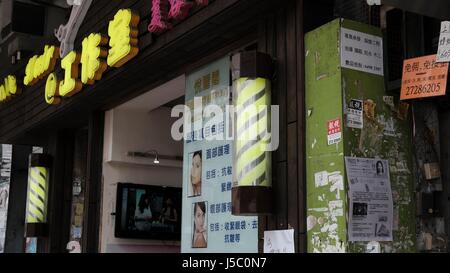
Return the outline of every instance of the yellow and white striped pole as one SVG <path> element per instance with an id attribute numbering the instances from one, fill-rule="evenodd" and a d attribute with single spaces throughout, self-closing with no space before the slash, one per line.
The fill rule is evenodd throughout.
<path id="1" fill-rule="evenodd" d="M 233 95 L 234 105 L 236 114 L 234 130 L 234 150 L 233 157 L 234 163 L 232 199 L 232 215 L 258 215 L 271 213 L 273 208 L 272 201 L 272 192 L 271 153 L 268 149 L 270 144 L 271 96 L 272 60 L 269 55 L 253 51 L 240 53 L 232 57 Z"/>
<path id="2" fill-rule="evenodd" d="M 30 166 L 28 176 L 28 185 L 27 208 L 26 220 L 27 224 L 43 224 L 47 222 L 47 207 L 48 185 L 49 172 L 51 163 L 49 155 L 37 154 L 30 154 Z"/>
<path id="3" fill-rule="evenodd" d="M 271 182 L 270 171 L 271 156 L 270 152 L 264 151 L 269 143 L 267 138 L 268 130 L 268 125 L 271 101 L 270 83 L 269 79 L 259 78 L 252 79 L 244 76 L 244 78 L 240 78 L 235 82 L 236 88 L 236 110 L 237 108 L 235 152 L 237 183 L 238 186 L 258 186 L 271 187 Z"/>

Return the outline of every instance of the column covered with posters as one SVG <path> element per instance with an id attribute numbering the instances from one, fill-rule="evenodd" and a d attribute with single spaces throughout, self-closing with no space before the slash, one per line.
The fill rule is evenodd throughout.
<path id="1" fill-rule="evenodd" d="M 233 173 L 233 159 L 232 118 L 228 105 L 232 105 L 230 94 L 230 57 L 227 56 L 187 76 L 186 83 L 186 110 L 184 114 L 184 133 L 185 137 L 184 152 L 183 179 L 182 253 L 226 253 L 235 252 L 254 253 L 258 252 L 258 224 L 257 217 L 242 217 L 232 216 L 231 200 Z"/>
<path id="2" fill-rule="evenodd" d="M 383 61 L 383 42 L 381 30 L 375 27 L 344 19 L 337 19 L 305 35 L 306 73 L 306 105 L 307 109 L 306 126 L 307 184 L 307 224 L 308 252 L 414 252 L 416 242 L 413 176 L 412 172 L 410 124 L 411 120 L 407 104 L 399 101 L 399 94 L 387 93 L 385 89 Z"/>

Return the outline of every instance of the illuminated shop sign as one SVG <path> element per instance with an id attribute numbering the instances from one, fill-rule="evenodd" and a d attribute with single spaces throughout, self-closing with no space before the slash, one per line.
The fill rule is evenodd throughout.
<path id="1" fill-rule="evenodd" d="M 32 86 L 46 77 L 45 94 L 45 99 L 48 104 L 56 105 L 60 103 L 62 97 L 70 97 L 81 91 L 84 85 L 93 85 L 97 81 L 101 80 L 103 75 L 109 67 L 119 68 L 136 56 L 139 52 L 138 43 L 138 25 L 141 17 L 130 9 L 120 9 L 108 24 L 108 36 L 98 33 L 92 33 L 83 39 L 81 53 L 73 50 L 62 56 L 58 47 L 51 45 L 45 45 L 43 54 L 31 57 L 26 66 L 23 86 Z M 181 0 L 152 0 L 152 19 L 148 27 L 150 33 L 161 33 L 171 28 L 169 20 L 183 20 L 188 16 L 191 9 L 195 6 L 205 6 L 209 5 L 209 0 L 197 0 L 193 1 Z M 0 87 L 0 102 L 6 101 L 14 95 L 20 94 L 20 90 L 15 76 L 9 75 Z M 55 72 L 56 62 L 62 57 L 60 64 L 65 77 L 59 80 Z"/>
<path id="2" fill-rule="evenodd" d="M 36 55 L 29 59 L 28 63 L 26 67 L 24 80 L 23 82 L 25 86 L 31 86 L 33 85 L 53 71 L 55 67 L 57 59 L 59 58 L 59 49 L 54 46 L 50 46 L 46 45 L 44 49 L 44 53 L 41 55 Z"/>
<path id="3" fill-rule="evenodd" d="M 109 38 L 99 33 L 93 33 L 83 39 L 81 54 L 75 51 L 69 52 L 61 61 L 61 67 L 64 71 L 64 78 L 60 82 L 54 74 L 49 75 L 46 82 L 45 97 L 47 103 L 52 104 L 57 104 L 61 101 L 60 97 L 70 97 L 80 92 L 85 84 L 91 85 L 101 79 L 108 66 L 117 68 L 122 66 L 138 54 L 138 24 L 141 17 L 129 9 L 122 9 L 117 12 L 112 21 L 109 22 L 108 31 Z M 105 49 L 109 41 L 109 50 Z M 81 63 L 81 74 L 79 69 Z"/>
<path id="4" fill-rule="evenodd" d="M 4 78 L 3 82 L 4 83 L 0 82 L 0 102 L 8 101 L 11 97 L 15 95 L 20 94 L 20 89 L 19 89 L 17 84 L 16 77 L 12 75 L 8 75 L 8 76 Z"/>
<path id="5" fill-rule="evenodd" d="M 152 0 L 152 19 L 148 27 L 148 31 L 152 33 L 159 34 L 170 29 L 172 26 L 169 20 L 175 20 L 179 21 L 185 19 L 189 15 L 189 11 L 194 7 L 194 4 L 198 6 L 206 6 L 209 4 L 209 0 L 197 0 L 193 1 L 183 0 Z"/>

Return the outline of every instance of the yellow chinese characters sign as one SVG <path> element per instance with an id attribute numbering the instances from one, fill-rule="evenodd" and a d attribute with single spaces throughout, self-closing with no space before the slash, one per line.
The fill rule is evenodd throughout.
<path id="1" fill-rule="evenodd" d="M 70 51 L 61 61 L 61 67 L 64 72 L 64 78 L 60 81 L 54 72 L 57 61 L 60 57 L 58 47 L 45 45 L 43 54 L 34 56 L 30 58 L 25 69 L 25 75 L 22 82 L 26 86 L 31 86 L 35 84 L 40 80 L 47 77 L 45 88 L 45 99 L 48 104 L 56 104 L 60 103 L 62 97 L 69 97 L 74 95 L 81 91 L 84 84 L 92 85 L 97 81 L 101 80 L 103 73 L 110 67 L 120 67 L 137 55 L 139 51 L 138 44 L 138 27 L 140 16 L 129 9 L 121 9 L 115 15 L 108 25 L 108 33 L 109 37 L 98 33 L 93 33 L 84 38 L 82 42 L 82 52 Z M 8 76 L 0 86 L 0 102 L 6 101 L 14 95 L 19 94 L 19 89 L 15 76 Z"/>
<path id="2" fill-rule="evenodd" d="M 64 97 L 65 96 L 69 97 L 82 90 L 82 84 L 80 80 L 78 80 L 79 73 L 78 69 L 80 62 L 80 55 L 74 51 L 72 51 L 63 58 L 61 62 L 61 66 L 65 71 L 65 75 L 64 79 L 60 82 L 59 91 L 60 95 Z"/>
<path id="3" fill-rule="evenodd" d="M 48 104 L 57 104 L 61 101 L 60 97 L 70 97 L 82 90 L 83 84 L 87 84 L 91 85 L 102 78 L 103 73 L 107 70 L 108 66 L 113 67 L 120 67 L 138 54 L 138 32 L 137 28 L 139 21 L 139 16 L 128 9 L 123 9 L 118 11 L 113 20 L 109 22 L 108 33 L 110 38 L 98 33 L 93 33 L 83 39 L 82 46 L 82 53 L 80 54 L 75 51 L 70 52 L 61 61 L 61 66 L 64 71 L 64 79 L 59 81 L 54 73 L 50 74 L 47 79 L 45 93 L 45 99 Z M 81 63 L 81 80 L 80 78 L 79 67 Z M 108 41 L 110 49 L 107 49 Z"/>
<path id="4" fill-rule="evenodd" d="M 135 14 L 129 9 L 120 10 L 115 16 L 114 20 L 110 21 L 108 29 L 108 33 L 110 37 L 110 48 L 109 53 L 107 61 L 109 66 L 116 67 L 120 67 L 125 63 L 138 54 L 138 38 L 137 40 L 138 32 L 137 28 L 139 21 L 139 16 Z"/>
<path id="5" fill-rule="evenodd" d="M 405 60 L 404 63 L 401 92 L 401 100 L 405 100 L 438 96 L 446 95 L 446 89 L 448 73 L 448 63 L 436 63 L 436 55 L 426 56 Z"/>
<path id="6" fill-rule="evenodd" d="M 102 48 L 108 44 L 108 38 L 97 33 L 92 33 L 87 37 L 83 39 L 82 45 L 82 49 L 81 62 L 82 66 L 81 73 L 81 80 L 83 84 L 94 84 L 96 81 L 101 80 L 102 74 L 107 70 L 107 64 L 105 58 L 108 53 L 107 49 Z"/>

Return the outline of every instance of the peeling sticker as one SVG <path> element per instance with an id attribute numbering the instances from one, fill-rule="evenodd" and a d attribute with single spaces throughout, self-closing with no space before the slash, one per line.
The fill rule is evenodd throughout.
<path id="1" fill-rule="evenodd" d="M 338 226 L 335 222 L 334 224 L 333 224 L 329 226 L 328 231 L 332 232 L 337 230 Z"/>
<path id="2" fill-rule="evenodd" d="M 307 231 L 309 231 L 313 229 L 317 224 L 317 218 L 314 216 L 311 215 L 307 217 Z"/>
<path id="3" fill-rule="evenodd" d="M 410 172 L 408 168 L 407 163 L 407 162 L 403 160 L 401 161 L 397 161 L 396 164 L 397 172 L 400 172 L 409 174 Z"/>
<path id="4" fill-rule="evenodd" d="M 364 100 L 364 114 L 366 118 L 372 121 L 375 121 L 375 114 L 376 104 L 373 100 L 369 99 L 368 98 L 365 102 Z"/>
<path id="5" fill-rule="evenodd" d="M 395 137 L 396 135 L 394 123 L 394 120 L 391 116 L 389 119 L 385 120 L 384 116 L 380 116 L 379 119 L 379 123 L 383 125 L 384 128 L 383 133 L 386 136 L 391 136 Z"/>
<path id="6" fill-rule="evenodd" d="M 328 185 L 328 173 L 326 171 L 322 171 L 322 172 L 315 173 L 315 186 L 318 187 L 322 187 Z"/>
<path id="7" fill-rule="evenodd" d="M 368 243 L 366 247 L 366 253 L 381 253 L 381 247 L 380 243 L 375 241 L 372 241 Z"/>
<path id="8" fill-rule="evenodd" d="M 322 212 L 327 212 L 328 210 L 328 208 L 324 208 L 326 207 L 322 208 L 312 208 L 308 209 L 309 211 Z"/>
<path id="9" fill-rule="evenodd" d="M 340 175 L 340 172 L 337 172 L 329 174 L 328 179 L 331 184 L 330 191 L 331 192 L 337 191 L 336 192 L 336 199 L 340 200 L 340 191 L 343 191 L 344 189 L 343 177 L 344 176 Z"/>
<path id="10" fill-rule="evenodd" d="M 337 217 L 342 216 L 344 215 L 343 210 L 343 201 L 341 200 L 336 200 L 334 201 L 330 201 L 329 204 L 329 209 L 332 216 Z"/>
<path id="11" fill-rule="evenodd" d="M 336 245 L 327 245 L 325 249 L 324 248 L 324 253 L 345 253 L 345 249 L 343 245 L 344 244 L 340 244 L 336 243 Z"/>
<path id="12" fill-rule="evenodd" d="M 387 105 L 392 109 L 390 110 L 394 110 L 395 108 L 394 101 L 394 97 L 392 96 L 383 96 L 383 100 L 386 104 Z"/>
<path id="13" fill-rule="evenodd" d="M 316 144 L 317 144 L 317 139 L 314 139 L 314 140 L 312 144 L 312 149 L 314 149 Z"/>
<path id="14" fill-rule="evenodd" d="M 318 220 L 319 225 L 323 225 L 325 221 L 324 218 L 320 217 Z"/>
<path id="15" fill-rule="evenodd" d="M 328 224 L 324 224 L 322 228 L 321 227 L 321 232 L 324 233 L 328 231 L 329 229 L 329 225 Z"/>

